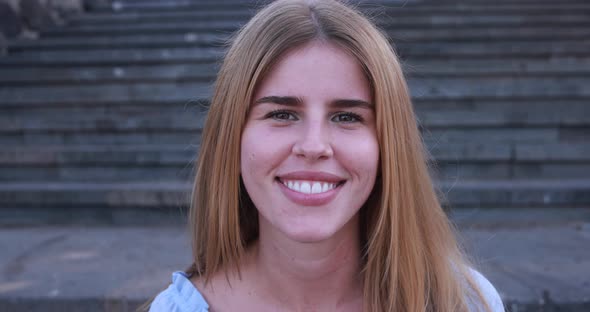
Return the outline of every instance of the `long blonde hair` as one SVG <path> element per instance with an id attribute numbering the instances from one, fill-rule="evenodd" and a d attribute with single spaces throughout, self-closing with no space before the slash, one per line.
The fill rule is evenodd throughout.
<path id="1" fill-rule="evenodd" d="M 469 273 L 468 263 L 456 242 L 454 231 L 441 207 L 428 170 L 426 155 L 399 60 L 386 38 L 369 20 L 353 8 L 335 1 L 313 1 L 279 0 L 260 10 L 233 38 L 218 75 L 207 119 L 204 126 L 189 216 L 194 262 L 187 273 L 200 275 L 207 281 L 215 273 L 233 266 L 238 268 L 246 249 L 258 236 L 258 215 L 240 179 L 240 139 L 254 92 L 258 84 L 285 52 L 314 40 L 328 41 L 335 44 L 355 57 L 363 69 L 370 83 L 375 108 L 377 136 L 380 148 L 380 173 L 369 200 L 361 210 L 361 228 L 363 263 L 364 311 L 468 311 L 470 299 L 489 311 L 488 306 Z"/>

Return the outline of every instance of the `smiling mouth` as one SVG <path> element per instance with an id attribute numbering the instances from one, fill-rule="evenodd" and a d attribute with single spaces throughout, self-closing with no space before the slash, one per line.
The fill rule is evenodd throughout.
<path id="1" fill-rule="evenodd" d="M 277 176 L 276 180 L 285 186 L 289 189 L 296 192 L 304 194 L 316 194 L 325 193 L 343 185 L 346 181 L 345 180 L 338 182 L 313 181 L 309 180 L 301 180 L 281 179 Z"/>

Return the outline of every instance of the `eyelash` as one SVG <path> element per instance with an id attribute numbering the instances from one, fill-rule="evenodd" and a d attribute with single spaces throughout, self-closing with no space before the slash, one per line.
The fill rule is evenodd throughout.
<path id="1" fill-rule="evenodd" d="M 293 120 L 291 119 L 279 119 L 275 117 L 280 114 L 287 114 L 296 118 L 292 111 L 285 110 L 274 110 L 265 115 L 265 118 L 272 118 L 276 120 L 286 121 L 287 120 Z M 339 117 L 344 116 L 351 117 L 355 119 L 354 121 L 347 121 L 343 123 L 363 122 L 363 118 L 359 115 L 351 112 L 338 112 L 332 117 Z"/>
<path id="2" fill-rule="evenodd" d="M 285 121 L 286 120 L 291 120 L 289 119 L 285 119 L 275 118 L 280 114 L 287 114 L 291 116 L 293 116 L 295 115 L 291 112 L 286 110 L 282 110 L 278 109 L 280 110 L 275 110 L 271 111 L 267 114 L 266 114 L 265 118 L 273 118 L 273 119 Z"/>
<path id="3" fill-rule="evenodd" d="M 356 119 L 353 121 L 347 121 L 343 123 L 361 122 L 363 121 L 363 119 L 360 115 L 350 112 L 339 112 L 333 117 L 338 117 L 345 116 L 350 117 Z"/>

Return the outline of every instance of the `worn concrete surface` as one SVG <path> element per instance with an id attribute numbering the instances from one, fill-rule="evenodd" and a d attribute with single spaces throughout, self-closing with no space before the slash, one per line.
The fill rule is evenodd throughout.
<path id="1" fill-rule="evenodd" d="M 45 311 L 53 305 L 55 311 L 128 311 L 135 304 L 155 294 L 168 285 L 172 271 L 184 269 L 191 259 L 186 230 L 181 224 L 177 226 L 155 227 L 85 227 L 79 226 L 57 227 L 0 227 L 0 311 Z M 484 274 L 497 288 L 505 302 L 512 305 L 511 311 L 590 311 L 590 209 L 531 209 L 513 210 L 499 209 L 454 211 L 453 220 L 460 226 L 461 238 Z M 562 308 L 540 309 L 544 304 L 557 304 Z M 526 309 L 526 304 L 535 305 L 534 309 Z M 121 298 L 131 303 L 116 303 Z"/>
<path id="2" fill-rule="evenodd" d="M 66 228 L 46 227 L 22 228 L 4 229 L 0 231 L 0 262 L 2 266 L 0 281 L 0 296 L 5 297 L 54 298 L 116 298 L 120 297 L 135 298 L 145 298 L 164 288 L 170 282 L 170 273 L 174 270 L 183 269 L 190 262 L 190 253 L 185 231 L 181 228 L 167 227 L 145 228 L 114 228 L 96 227 L 92 228 L 70 227 Z"/>

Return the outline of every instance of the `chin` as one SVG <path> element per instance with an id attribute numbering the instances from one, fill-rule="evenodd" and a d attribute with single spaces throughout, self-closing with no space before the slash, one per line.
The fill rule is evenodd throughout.
<path id="1" fill-rule="evenodd" d="M 331 230 L 325 225 L 321 225 L 317 227 L 311 227 L 292 229 L 287 229 L 284 233 L 288 238 L 294 241 L 301 243 L 315 243 L 324 241 L 334 236 L 336 231 Z"/>

